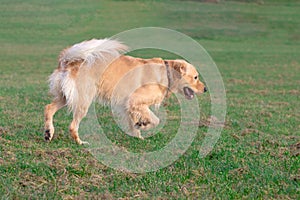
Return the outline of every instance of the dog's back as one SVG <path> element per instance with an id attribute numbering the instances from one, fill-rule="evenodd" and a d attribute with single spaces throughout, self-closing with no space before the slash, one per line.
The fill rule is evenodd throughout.
<path id="1" fill-rule="evenodd" d="M 108 102 L 114 104 L 125 104 L 130 95 L 134 93 L 137 89 L 149 87 L 150 84 L 154 84 L 158 88 L 162 85 L 167 85 L 166 81 L 167 77 L 165 70 L 164 61 L 160 58 L 144 59 L 127 56 L 122 55 L 117 59 L 112 62 L 106 69 L 99 81 L 98 88 L 98 96 L 102 102 Z M 149 93 L 153 90 L 149 90 L 148 93 Z M 164 94 L 164 91 L 160 92 Z"/>

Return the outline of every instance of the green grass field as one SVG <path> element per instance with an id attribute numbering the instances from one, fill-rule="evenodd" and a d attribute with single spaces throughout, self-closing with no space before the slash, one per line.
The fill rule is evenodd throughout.
<path id="1" fill-rule="evenodd" d="M 217 4 L 200 3 L 195 1 L 120 1 L 99 1 L 95 0 L 75 1 L 1 0 L 0 15 L 0 59 L 0 199 L 50 199 L 99 198 L 181 199 L 299 199 L 300 195 L 300 55 L 300 3 L 296 1 L 265 1 L 261 3 L 222 2 Z M 171 165 L 158 171 L 141 174 L 127 173 L 114 170 L 97 161 L 84 146 L 79 146 L 72 141 L 68 133 L 68 127 L 71 117 L 65 109 L 57 113 L 55 117 L 56 134 L 51 144 L 43 141 L 43 110 L 45 105 L 50 102 L 47 79 L 57 65 L 57 57 L 60 51 L 67 46 L 87 39 L 109 37 L 125 30 L 147 26 L 154 26 L 170 28 L 187 34 L 204 46 L 216 63 L 222 75 L 227 93 L 227 111 L 226 124 L 219 140 L 210 154 L 203 159 L 197 155 L 207 129 L 206 125 L 210 112 L 210 94 L 200 96 L 202 115 L 202 124 L 193 143 L 183 156 Z M 143 141 L 124 135 L 113 122 L 109 109 L 100 107 L 107 114 L 100 117 L 107 135 L 114 142 L 137 152 L 146 149 L 162 148 L 174 135 L 176 121 L 170 121 L 158 135 Z M 144 57 L 160 57 L 159 52 L 150 50 L 132 53 Z M 179 115 L 176 101 L 167 100 L 169 111 L 175 115 Z"/>

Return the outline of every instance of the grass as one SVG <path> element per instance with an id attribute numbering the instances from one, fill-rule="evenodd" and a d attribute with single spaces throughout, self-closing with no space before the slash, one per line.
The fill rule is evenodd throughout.
<path id="1" fill-rule="evenodd" d="M 61 199 L 84 198 L 122 198 L 167 199 L 171 198 L 262 199 L 299 199 L 300 164 L 299 153 L 300 131 L 300 36 L 300 4 L 296 1 L 266 1 L 262 4 L 252 3 L 224 2 L 217 4 L 209 4 L 190 1 L 98 1 L 94 0 L 82 1 L 35 1 L 2 0 L 0 11 L 1 20 L 0 40 L 1 44 L 0 55 L 1 60 L 0 83 L 0 195 L 2 199 Z M 198 134 L 187 152 L 171 165 L 158 171 L 141 174 L 126 173 L 114 170 L 97 161 L 84 147 L 76 145 L 70 138 L 66 130 L 72 117 L 64 111 L 58 112 L 55 117 L 56 134 L 54 140 L 50 143 L 43 142 L 43 106 L 49 102 L 47 78 L 56 66 L 56 59 L 59 51 L 67 46 L 86 39 L 109 37 L 121 31 L 144 26 L 159 26 L 174 29 L 191 36 L 206 48 L 218 66 L 223 78 L 227 93 L 227 112 L 226 125 L 218 142 L 211 153 L 205 158 L 198 158 L 198 150 L 207 129 L 206 125 L 199 127 Z M 124 135 L 113 122 L 108 109 L 100 107 L 98 113 L 108 113 L 100 117 L 109 138 L 117 144 L 136 152 L 161 148 L 174 136 L 176 117 L 169 120 L 160 134 L 143 141 Z M 209 119 L 209 95 L 200 96 L 203 123 Z M 149 50 L 132 53 L 142 57 L 175 56 L 167 54 L 158 54 L 158 51 Z M 176 102 L 172 99 L 167 102 L 169 111 L 176 116 L 180 116 Z"/>

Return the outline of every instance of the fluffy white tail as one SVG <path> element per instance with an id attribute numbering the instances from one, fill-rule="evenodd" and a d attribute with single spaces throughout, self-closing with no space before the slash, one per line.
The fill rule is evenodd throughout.
<path id="1" fill-rule="evenodd" d="M 69 48 L 68 48 L 62 52 L 59 58 L 59 62 L 60 62 L 62 67 L 68 63 L 76 61 L 84 60 L 85 64 L 90 65 L 94 63 L 97 59 L 99 59 L 103 61 L 108 61 L 112 57 L 118 57 L 120 54 L 120 52 L 124 52 L 129 48 L 116 40 L 106 39 L 91 39 L 93 40 L 84 41 L 80 43 L 74 45 Z M 107 56 L 109 57 L 108 59 Z"/>
<path id="2" fill-rule="evenodd" d="M 59 67 L 52 74 L 49 79 L 50 85 L 50 92 L 54 97 L 59 99 L 64 98 L 66 99 L 66 103 L 69 108 L 74 111 L 77 106 L 82 106 L 82 104 L 89 104 L 96 94 L 96 80 L 94 77 L 101 76 L 94 73 L 98 70 L 93 68 L 101 67 L 99 62 L 102 67 L 108 64 L 114 59 L 120 56 L 121 53 L 126 51 L 127 47 L 118 41 L 109 39 L 93 39 L 91 40 L 82 42 L 74 45 L 62 51 L 59 57 Z M 79 64 L 79 70 L 73 68 L 74 64 L 77 68 Z M 97 60 L 97 65 L 92 65 L 96 62 Z M 76 75 L 73 75 L 75 71 Z M 90 77 L 92 73 L 93 77 Z"/>

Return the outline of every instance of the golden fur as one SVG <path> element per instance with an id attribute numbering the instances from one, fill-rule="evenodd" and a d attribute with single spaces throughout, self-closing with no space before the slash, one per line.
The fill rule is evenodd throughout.
<path id="1" fill-rule="evenodd" d="M 73 113 L 73 119 L 70 125 L 69 130 L 72 137 L 78 144 L 85 144 L 79 137 L 78 130 L 80 122 L 87 112 L 93 100 L 97 100 L 104 104 L 112 105 L 118 112 L 122 120 L 126 127 L 126 132 L 131 135 L 143 139 L 139 130 L 147 130 L 156 126 L 159 124 L 159 119 L 148 107 L 152 105 L 159 106 L 164 99 L 172 93 L 179 93 L 183 95 L 188 99 L 192 99 L 195 93 L 199 94 L 206 91 L 204 84 L 199 81 L 198 73 L 192 65 L 183 60 L 164 60 L 160 58 L 146 59 L 137 58 L 121 55 L 126 51 L 127 47 L 116 40 L 107 39 L 99 40 L 94 39 L 76 44 L 62 51 L 59 57 L 59 64 L 50 77 L 50 92 L 54 97 L 52 103 L 45 106 L 45 139 L 49 141 L 52 139 L 54 133 L 53 116 L 61 107 L 68 106 Z"/>

